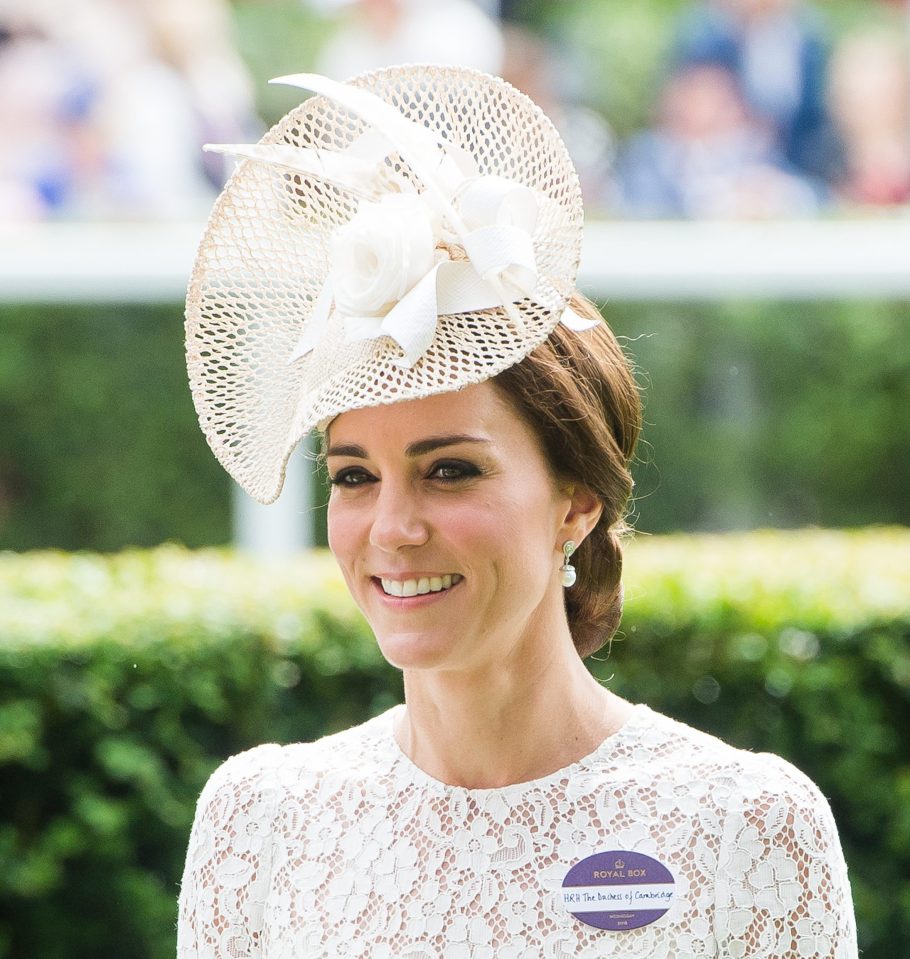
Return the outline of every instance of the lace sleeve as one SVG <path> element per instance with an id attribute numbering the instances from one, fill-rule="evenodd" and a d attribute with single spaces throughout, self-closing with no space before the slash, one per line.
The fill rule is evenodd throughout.
<path id="1" fill-rule="evenodd" d="M 199 799 L 189 842 L 180 895 L 177 932 L 177 959 L 258 959 L 261 954 L 261 933 L 263 926 L 263 905 L 270 875 L 270 828 L 274 793 L 269 761 L 280 747 L 266 746 L 232 757 L 213 773 Z"/>
<path id="2" fill-rule="evenodd" d="M 768 756 L 768 776 L 752 787 L 746 784 L 743 802 L 731 809 L 726 819 L 717 880 L 716 932 L 720 956 L 738 959 L 857 959 L 857 950 L 853 908 L 846 866 L 830 807 L 818 788 L 798 770 L 776 756 Z"/>

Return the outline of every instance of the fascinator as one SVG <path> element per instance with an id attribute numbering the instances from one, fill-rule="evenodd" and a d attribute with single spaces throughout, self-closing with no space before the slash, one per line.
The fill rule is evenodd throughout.
<path id="1" fill-rule="evenodd" d="M 276 80 L 314 93 L 275 125 L 258 144 L 208 147 L 242 159 L 214 206 L 200 245 L 187 294 L 185 331 L 189 380 L 200 424 L 215 455 L 240 486 L 261 503 L 273 502 L 282 488 L 287 461 L 300 439 L 345 411 L 453 391 L 490 378 L 524 358 L 562 322 L 577 330 L 592 326 L 569 309 L 580 258 L 583 212 L 578 178 L 561 138 L 538 106 L 502 79 L 472 70 L 431 65 L 390 66 L 341 84 L 311 73 Z"/>

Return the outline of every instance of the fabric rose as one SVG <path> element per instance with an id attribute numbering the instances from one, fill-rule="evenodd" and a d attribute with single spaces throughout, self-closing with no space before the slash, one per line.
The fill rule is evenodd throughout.
<path id="1" fill-rule="evenodd" d="M 538 217 L 538 203 L 533 190 L 526 186 L 500 176 L 484 175 L 465 180 L 455 202 L 467 234 L 460 238 L 474 267 L 485 280 L 497 277 L 508 282 L 517 298 L 533 296 L 537 285 L 538 275 L 532 237 Z"/>
<path id="2" fill-rule="evenodd" d="M 348 316 L 380 317 L 385 315 L 433 268 L 435 260 L 435 225 L 432 210 L 415 194 L 389 194 L 374 202 L 363 202 L 350 222 L 338 229 L 332 239 L 333 287 L 336 309 Z"/>
<path id="3" fill-rule="evenodd" d="M 459 191 L 456 200 L 458 211 L 466 228 L 472 230 L 493 225 L 514 226 L 531 235 L 535 228 L 538 215 L 538 202 L 532 189 L 515 181 L 497 175 L 485 175 L 466 180 Z"/>

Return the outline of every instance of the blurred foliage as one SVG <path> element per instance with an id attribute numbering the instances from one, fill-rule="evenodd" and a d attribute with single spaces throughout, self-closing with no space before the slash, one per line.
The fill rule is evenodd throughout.
<path id="1" fill-rule="evenodd" d="M 155 545 L 172 536 L 191 546 L 225 542 L 229 537 L 230 482 L 212 455 L 200 430 L 187 384 L 183 347 L 183 320 L 178 306 L 3 306 L 0 319 L 0 547 L 22 549 L 41 547 L 115 549 L 128 545 Z"/>
<path id="2" fill-rule="evenodd" d="M 261 117 L 270 126 L 305 97 L 303 90 L 268 84 L 275 77 L 304 72 L 312 69 L 319 49 L 334 28 L 335 21 L 310 10 L 302 0 L 233 0 L 236 48 L 248 66 L 254 82 L 253 90 Z"/>
<path id="3" fill-rule="evenodd" d="M 769 303 L 752 301 L 722 305 L 609 303 L 603 311 L 640 371 L 646 421 L 636 474 L 636 506 L 641 530 L 654 531 L 804 526 L 857 526 L 872 523 L 910 523 L 910 303 L 795 302 Z"/>
<path id="4" fill-rule="evenodd" d="M 734 304 L 608 304 L 604 311 L 638 366 L 645 397 L 647 421 L 636 470 L 636 507 L 638 527 L 647 532 L 765 526 L 856 526 L 871 523 L 910 523 L 910 306 L 906 303 L 750 303 Z M 49 547 L 109 550 L 175 540 L 193 547 L 228 542 L 231 481 L 210 452 L 198 427 L 186 381 L 179 307 L 22 307 L 0 309 L 0 547 L 20 550 Z M 323 512 L 315 517 L 324 538 Z"/>
<path id="5" fill-rule="evenodd" d="M 279 564 L 257 563 L 224 550 L 189 551 L 171 546 L 107 556 L 50 552 L 0 555 L 0 955 L 8 959 L 162 959 L 173 956 L 176 900 L 194 801 L 209 773 L 224 757 L 258 742 L 307 740 L 363 720 L 401 698 L 400 676 L 383 662 L 328 555 L 319 552 Z M 850 868 L 864 959 L 887 959 L 910 952 L 910 901 L 895 895 L 910 870 L 910 749 L 905 733 L 910 716 L 910 530 L 883 529 L 849 532 L 768 532 L 719 536 L 640 537 L 626 548 L 627 611 L 618 641 L 588 664 L 616 692 L 747 748 L 779 752 L 805 771 L 831 800 Z"/>

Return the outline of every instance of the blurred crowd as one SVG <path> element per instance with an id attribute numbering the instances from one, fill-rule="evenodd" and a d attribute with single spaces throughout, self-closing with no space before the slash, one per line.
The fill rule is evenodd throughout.
<path id="1" fill-rule="evenodd" d="M 339 79 L 393 62 L 452 62 L 500 74 L 538 101 L 560 129 L 579 171 L 588 209 L 610 217 L 744 217 L 805 216 L 831 210 L 897 206 L 910 203 L 910 30 L 865 29 L 848 33 L 831 46 L 822 13 L 803 0 L 693 0 L 674 24 L 649 127 L 621 140 L 587 95 L 598 77 L 580 77 L 571 51 L 531 30 L 521 19 L 522 4 L 506 0 L 308 0 L 336 25 L 311 68 Z M 0 220 L 193 218 L 206 211 L 223 178 L 222 160 L 200 152 L 203 142 L 255 141 L 261 132 L 248 71 L 236 49 L 229 0 L 0 0 Z"/>
<path id="2" fill-rule="evenodd" d="M 652 128 L 633 136 L 619 151 L 608 204 L 632 216 L 761 217 L 810 214 L 833 206 L 870 207 L 907 204 L 910 192 L 910 33 L 871 29 L 846 34 L 829 53 L 824 24 L 816 9 L 798 0 L 718 0 L 693 4 L 676 28 Z"/>
<path id="3" fill-rule="evenodd" d="M 0 220 L 9 222 L 55 218 L 134 219 L 191 218 L 205 213 L 221 176 L 221 163 L 207 167 L 199 148 L 204 141 L 246 139 L 259 133 L 249 76 L 234 48 L 230 9 L 223 0 L 0 0 Z"/>

